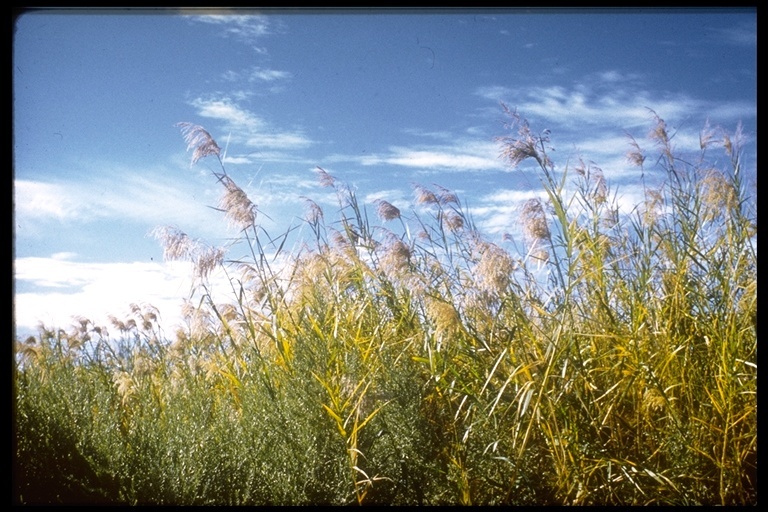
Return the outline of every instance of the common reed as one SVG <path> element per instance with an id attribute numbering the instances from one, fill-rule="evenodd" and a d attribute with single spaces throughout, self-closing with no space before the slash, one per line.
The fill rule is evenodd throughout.
<path id="1" fill-rule="evenodd" d="M 500 155 L 511 167 L 534 166 L 543 194 L 522 204 L 513 223 L 522 227 L 525 246 L 519 254 L 482 235 L 456 193 L 441 187 L 416 184 L 410 210 L 385 200 L 363 205 L 352 188 L 317 166 L 319 185 L 336 192 L 337 217 L 329 220 L 317 202 L 304 198 L 309 235 L 289 253 L 288 236 L 302 231 L 296 227 L 275 238 L 263 230 L 255 203 L 225 170 L 217 143 L 206 129 L 190 123 L 178 124 L 195 164 L 208 157 L 217 161 L 211 173 L 223 190 L 218 209 L 239 234 L 224 247 L 213 247 L 173 226 L 154 230 L 167 259 L 191 261 L 196 281 L 183 310 L 187 324 L 168 340 L 159 327 L 160 312 L 148 305 L 136 305 L 108 328 L 77 317 L 70 331 L 40 327 L 40 335 L 17 343 L 14 386 L 16 427 L 14 499 L 24 503 L 60 503 L 228 505 L 311 504 L 574 504 L 755 504 L 757 499 L 756 212 L 741 172 L 740 128 L 732 135 L 704 125 L 698 158 L 676 154 L 665 121 L 651 111 L 648 141 L 630 135 L 628 161 L 636 166 L 645 201 L 629 213 L 619 208 L 608 172 L 582 162 L 558 172 L 550 157 L 549 132 L 537 132 L 514 110 L 504 107 L 513 135 L 499 138 Z M 228 301 L 214 300 L 209 277 L 221 270 L 232 291 Z M 385 227 L 370 223 L 368 206 L 372 208 Z"/>

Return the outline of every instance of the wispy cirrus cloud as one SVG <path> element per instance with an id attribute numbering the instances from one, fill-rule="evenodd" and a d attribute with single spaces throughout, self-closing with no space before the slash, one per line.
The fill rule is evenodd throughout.
<path id="1" fill-rule="evenodd" d="M 213 10 L 207 9 L 204 14 L 186 14 L 187 18 L 193 22 L 202 23 L 218 26 L 222 29 L 221 33 L 222 37 L 232 37 L 243 43 L 251 45 L 253 49 L 259 53 L 267 53 L 264 48 L 255 45 L 256 41 L 269 34 L 274 30 L 273 21 L 267 16 L 259 14 L 236 14 L 225 9 Z M 237 13 L 242 13 L 242 10 L 238 10 Z"/>
<path id="2" fill-rule="evenodd" d="M 195 98 L 189 103 L 198 110 L 197 114 L 203 117 L 211 118 L 225 122 L 225 128 L 247 131 L 256 131 L 266 128 L 266 122 L 253 113 L 241 108 L 233 101 L 227 97 L 216 99 L 211 99 Z"/>
<path id="3" fill-rule="evenodd" d="M 691 112 L 705 110 L 702 102 L 683 95 L 666 98 L 652 98 L 646 91 L 618 86 L 616 77 L 609 73 L 603 80 L 602 85 L 613 84 L 610 91 L 605 91 L 604 87 L 582 84 L 572 88 L 560 86 L 518 88 L 514 89 L 496 86 L 479 88 L 476 94 L 497 102 L 502 101 L 521 112 L 524 116 L 557 123 L 561 127 L 573 129 L 590 125 L 638 126 L 647 124 L 650 118 L 648 108 L 652 106 L 667 116 L 677 116 Z"/>
<path id="4" fill-rule="evenodd" d="M 78 198 L 66 192 L 73 187 L 68 184 L 49 183 L 29 180 L 14 180 L 15 216 L 20 217 L 31 220 L 47 218 L 61 220 L 82 218 L 94 213 L 93 209 L 86 205 L 79 203 Z"/>
<path id="5" fill-rule="evenodd" d="M 122 224 L 135 223 L 151 226 L 168 224 L 210 226 L 217 213 L 200 205 L 200 190 L 195 188 L 201 184 L 183 179 L 185 169 L 148 169 L 136 170 L 118 168 L 109 173 L 86 173 L 83 179 L 71 178 L 67 181 L 14 180 L 15 216 L 18 236 L 34 236 L 45 222 L 55 222 L 65 224 L 85 224 L 102 220 L 119 220 Z M 216 202 L 215 183 L 204 185 L 203 193 L 209 191 L 210 198 L 203 196 L 203 201 Z M 114 186 L 116 176 L 120 183 L 119 189 Z"/>
<path id="6" fill-rule="evenodd" d="M 267 69 L 259 67 L 253 67 L 240 72 L 232 70 L 225 72 L 222 76 L 225 80 L 233 82 L 245 81 L 249 83 L 260 82 L 272 82 L 282 80 L 287 80 L 293 77 L 292 73 L 285 71 L 271 69 Z"/>
<path id="7" fill-rule="evenodd" d="M 208 98 L 196 98 L 190 101 L 191 105 L 196 108 L 200 116 L 217 120 L 222 122 L 224 130 L 231 132 L 232 141 L 240 142 L 251 148 L 282 150 L 304 148 L 315 143 L 298 130 L 288 131 L 283 131 L 276 129 L 256 114 L 242 107 L 236 102 L 226 96 Z M 239 160 L 230 160 L 231 163 L 239 163 Z M 237 159 L 238 155 L 229 158 Z"/>
<path id="8" fill-rule="evenodd" d="M 288 79 L 292 77 L 292 74 L 286 71 L 259 68 L 255 68 L 250 70 L 247 76 L 248 82 L 254 82 L 258 81 L 269 82 L 280 80 Z"/>
<path id="9" fill-rule="evenodd" d="M 625 127 L 648 125 L 651 116 L 649 112 L 651 108 L 665 119 L 685 119 L 695 116 L 717 115 L 724 122 L 756 114 L 753 104 L 746 102 L 714 103 L 697 99 L 685 94 L 666 92 L 652 93 L 645 89 L 642 76 L 632 73 L 623 73 L 613 69 L 584 76 L 571 86 L 531 86 L 514 88 L 496 85 L 478 87 L 474 94 L 492 101 L 505 103 L 521 112 L 526 117 L 556 122 L 559 126 L 571 129 L 583 129 L 584 125 L 597 126 L 611 125 Z"/>
<path id="10" fill-rule="evenodd" d="M 362 165 L 369 166 L 386 164 L 418 169 L 422 171 L 465 171 L 498 170 L 504 167 L 503 162 L 494 156 L 498 153 L 498 148 L 491 143 L 486 143 L 475 141 L 469 141 L 449 146 L 419 147 L 412 148 L 396 146 L 390 148 L 388 153 L 353 157 Z"/>
<path id="11" fill-rule="evenodd" d="M 743 24 L 729 28 L 723 29 L 714 29 L 715 33 L 719 34 L 724 42 L 736 45 L 743 46 L 755 47 L 757 43 L 757 27 L 756 23 L 743 23 Z"/>
<path id="12" fill-rule="evenodd" d="M 531 122 L 531 129 L 537 133 L 551 128 L 550 140 L 559 155 L 567 158 L 553 158 L 561 165 L 576 158 L 594 162 L 605 171 L 607 178 L 629 177 L 636 169 L 628 165 L 625 156 L 629 146 L 629 135 L 635 137 L 640 145 L 653 152 L 652 142 L 646 137 L 655 122 L 656 115 L 666 120 L 676 149 L 685 152 L 699 151 L 699 135 L 706 119 L 712 119 L 714 124 L 729 123 L 732 131 L 738 122 L 757 118 L 754 103 L 739 101 L 713 103 L 684 94 L 660 91 L 653 94 L 644 88 L 643 78 L 637 74 L 608 70 L 586 76 L 570 86 L 519 87 L 513 88 L 494 85 L 477 88 L 474 94 L 497 103 L 504 102 Z M 498 115 L 498 107 L 494 107 L 493 115 Z"/>
<path id="13" fill-rule="evenodd" d="M 261 133 L 249 136 L 246 141 L 246 145 L 253 147 L 282 148 L 305 148 L 313 143 L 310 139 L 306 138 L 303 134 L 295 132 L 291 133 L 286 132 L 282 133 Z"/>

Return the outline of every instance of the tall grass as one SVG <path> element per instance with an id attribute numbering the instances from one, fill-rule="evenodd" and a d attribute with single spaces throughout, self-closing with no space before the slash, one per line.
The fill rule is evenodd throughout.
<path id="1" fill-rule="evenodd" d="M 318 204 L 307 197 L 303 245 L 287 249 L 292 230 L 273 238 L 259 224 L 260 211 L 224 168 L 218 144 L 201 126 L 180 123 L 194 165 L 205 158 L 223 193 L 218 207 L 240 236 L 226 247 L 211 247 L 172 226 L 155 230 L 168 258 L 193 262 L 197 286 L 185 309 L 187 326 L 169 340 L 159 330 L 156 311 L 149 305 L 134 305 L 129 319 L 113 319 L 114 336 L 82 317 L 71 332 L 41 327 L 39 336 L 17 343 L 15 374 L 16 456 L 14 498 L 23 503 L 234 504 L 750 504 L 756 502 L 756 212 L 742 176 L 739 137 L 705 127 L 697 160 L 678 157 L 664 121 L 653 113 L 648 150 L 631 137 L 627 160 L 637 167 L 645 202 L 625 211 L 599 168 L 578 162 L 558 171 L 550 158 L 549 133 L 535 133 L 516 112 L 505 108 L 511 134 L 498 140 L 502 157 L 513 167 L 534 163 L 545 198 L 528 200 L 519 211 L 525 244 L 519 254 L 487 239 L 477 230 L 468 208 L 450 190 L 414 185 L 414 207 L 406 213 L 383 199 L 375 203 L 376 224 L 352 189 L 318 166 L 318 185 L 334 190 L 338 203 L 332 223 Z M 224 271 L 232 290 L 229 302 L 215 302 L 209 280 L 215 270 Z M 663 174 L 661 186 L 645 186 L 644 176 Z M 724 153 L 726 166 L 713 165 Z"/>

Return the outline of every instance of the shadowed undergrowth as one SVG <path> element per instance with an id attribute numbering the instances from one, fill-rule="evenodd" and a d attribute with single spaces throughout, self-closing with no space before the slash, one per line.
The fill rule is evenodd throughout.
<path id="1" fill-rule="evenodd" d="M 193 262 L 197 284 L 184 312 L 188 324 L 169 340 L 160 331 L 156 309 L 135 304 L 128 319 L 113 319 L 114 336 L 84 317 L 69 331 L 48 328 L 16 346 L 14 500 L 25 503 L 226 504 L 756 504 L 756 213 L 741 176 L 738 136 L 704 127 L 698 156 L 678 157 L 664 121 L 654 114 L 647 150 L 631 137 L 628 158 L 637 168 L 645 200 L 631 209 L 622 207 L 599 168 L 576 161 L 557 171 L 550 158 L 548 133 L 536 134 L 516 112 L 506 109 L 511 134 L 498 140 L 502 156 L 512 167 L 534 163 L 543 194 L 520 207 L 521 238 L 513 251 L 482 236 L 457 194 L 443 188 L 414 185 L 414 205 L 408 213 L 381 199 L 375 205 L 375 224 L 353 190 L 319 167 L 316 171 L 320 186 L 334 191 L 338 202 L 332 221 L 315 201 L 306 198 L 305 239 L 297 249 L 286 249 L 293 230 L 273 238 L 258 223 L 260 211 L 225 169 L 217 142 L 200 125 L 179 124 L 195 164 L 204 158 L 223 191 L 218 207 L 240 236 L 226 247 L 212 247 L 171 226 L 155 230 L 168 258 Z M 213 301 L 212 273 L 223 272 L 230 287 L 230 301 Z M 656 188 L 644 183 L 644 175 L 664 175 Z"/>

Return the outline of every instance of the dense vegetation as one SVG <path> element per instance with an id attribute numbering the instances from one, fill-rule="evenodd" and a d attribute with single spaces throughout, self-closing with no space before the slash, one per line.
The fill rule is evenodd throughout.
<path id="1" fill-rule="evenodd" d="M 502 155 L 512 167 L 534 162 L 544 194 L 520 208 L 526 247 L 519 254 L 481 236 L 461 200 L 449 190 L 416 186 L 413 209 L 406 214 L 385 200 L 374 205 L 381 222 L 373 224 L 352 190 L 318 167 L 320 185 L 336 191 L 338 218 L 329 223 L 317 202 L 306 199 L 307 242 L 289 255 L 286 242 L 291 232 L 273 238 L 259 226 L 257 208 L 225 170 L 217 143 L 200 125 L 180 124 L 194 161 L 215 162 L 212 174 L 224 190 L 219 208 L 241 235 L 229 248 L 211 247 L 170 226 L 156 231 L 168 258 L 193 262 L 197 286 L 185 312 L 188 324 L 170 340 L 158 329 L 158 313 L 151 305 L 134 305 L 131 317 L 113 320 L 111 330 L 80 317 L 71 332 L 41 326 L 39 336 L 17 342 L 14 373 L 15 425 L 14 500 L 23 503 L 225 504 L 756 504 L 756 212 L 741 173 L 739 137 L 705 127 L 696 159 L 678 157 L 664 121 L 654 114 L 649 139 L 652 157 L 631 137 L 628 152 L 646 200 L 623 211 L 599 168 L 579 162 L 557 171 L 550 158 L 548 134 L 536 134 L 516 112 L 508 110 L 510 135 L 499 139 Z M 214 302 L 210 282 L 212 272 L 225 272 L 231 286 L 231 301 Z M 664 184 L 652 187 L 642 180 L 661 173 Z M 724 155 L 727 166 L 711 164 Z"/>

